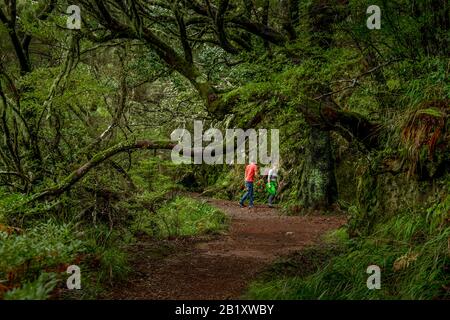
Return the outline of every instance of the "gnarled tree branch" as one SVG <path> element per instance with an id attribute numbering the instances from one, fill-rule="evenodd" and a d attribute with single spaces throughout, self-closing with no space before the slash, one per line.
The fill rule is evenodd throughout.
<path id="1" fill-rule="evenodd" d="M 121 143 L 106 150 L 96 155 L 90 160 L 75 170 L 68 176 L 57 186 L 46 190 L 36 195 L 31 201 L 42 200 L 52 197 L 58 196 L 67 191 L 77 182 L 83 178 L 89 171 L 111 157 L 119 153 L 137 149 L 171 149 L 176 145 L 171 142 L 162 141 L 136 140 L 136 141 Z"/>

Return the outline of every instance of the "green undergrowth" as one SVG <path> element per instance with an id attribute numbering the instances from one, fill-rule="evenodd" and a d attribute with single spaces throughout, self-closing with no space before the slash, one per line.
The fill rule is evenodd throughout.
<path id="1" fill-rule="evenodd" d="M 115 176 L 110 176 L 100 169 L 87 177 L 71 193 L 78 195 L 75 199 L 68 194 L 45 202 L 37 206 L 27 202 L 27 197 L 19 194 L 0 194 L 0 295 L 0 299 L 94 299 L 106 293 L 112 285 L 116 285 L 127 278 L 131 271 L 129 247 L 144 233 L 155 240 L 163 238 L 184 237 L 218 233 L 226 229 L 227 221 L 226 215 L 203 201 L 180 196 L 185 190 L 180 181 L 185 173 L 186 169 L 173 166 L 168 161 L 158 158 L 143 160 L 129 172 L 134 189 L 122 192 L 128 189 L 123 185 L 130 183 Z M 68 290 L 66 286 L 68 275 L 66 271 L 70 265 L 78 265 L 81 271 L 81 290 Z M 14 212 L 11 208 L 16 207 L 19 202 L 22 210 Z M 90 192 L 95 188 L 97 193 Z"/>
<path id="2" fill-rule="evenodd" d="M 0 233 L 0 294 L 5 299 L 43 299 L 59 297 L 88 299 L 96 297 L 103 289 L 104 284 L 119 280 L 123 280 L 129 270 L 126 252 L 120 248 L 132 240 L 131 235 L 127 232 L 111 229 L 101 224 L 82 229 L 75 222 L 65 223 L 54 218 L 44 222 L 38 223 L 31 227 L 11 229 Z M 67 268 L 71 265 L 76 265 L 80 267 L 82 278 L 82 290 L 66 291 Z"/>
<path id="3" fill-rule="evenodd" d="M 107 291 L 109 286 L 126 279 L 131 270 L 127 247 L 136 241 L 136 237 L 143 233 L 155 239 L 215 234 L 224 231 L 227 226 L 227 219 L 224 213 L 202 201 L 184 197 L 178 197 L 168 201 L 154 212 L 145 209 L 134 213 L 128 225 L 116 226 L 112 229 L 108 224 L 100 222 L 90 226 L 80 223 L 70 222 L 66 223 L 54 218 L 23 228 L 2 227 L 6 229 L 0 233 L 0 297 L 4 299 L 46 299 L 58 297 L 68 299 L 92 299 Z M 82 275 L 82 290 L 66 290 L 67 269 L 68 265 L 79 265 Z"/>
<path id="4" fill-rule="evenodd" d="M 192 236 L 219 233 L 225 230 L 228 220 L 224 213 L 203 201 L 180 196 L 176 198 L 165 206 L 158 209 L 155 213 L 151 214 L 143 212 L 136 217 L 132 229 L 136 232 L 140 231 L 150 236 L 158 238 L 166 238 Z"/>
<path id="5" fill-rule="evenodd" d="M 272 269 L 271 276 L 252 283 L 245 297 L 252 299 L 417 299 L 448 299 L 450 295 L 448 287 L 450 283 L 450 251 L 449 247 L 450 229 L 448 223 L 450 208 L 450 195 L 446 198 L 427 209 L 414 212 L 405 212 L 378 223 L 371 234 L 364 237 L 348 238 L 345 229 L 341 229 L 326 237 L 326 243 L 336 245 L 339 250 L 327 255 L 322 247 L 313 248 L 303 254 L 304 259 L 291 259 L 275 267 L 276 273 Z M 369 274 L 365 272 L 370 265 L 378 265 L 381 269 L 381 289 L 369 290 L 366 285 Z M 294 273 L 285 270 L 290 266 Z"/>

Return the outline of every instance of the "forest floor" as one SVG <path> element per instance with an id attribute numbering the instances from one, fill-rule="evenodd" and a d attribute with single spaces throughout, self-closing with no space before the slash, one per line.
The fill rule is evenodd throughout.
<path id="1" fill-rule="evenodd" d="M 276 209 L 263 205 L 257 205 L 254 209 L 240 208 L 236 202 L 208 198 L 203 200 L 225 212 L 230 218 L 229 230 L 221 235 L 197 237 L 186 239 L 175 239 L 156 242 L 144 237 L 130 248 L 131 262 L 134 273 L 124 282 L 115 284 L 102 298 L 113 299 L 239 299 L 252 281 L 278 258 L 286 256 L 318 242 L 323 234 L 344 224 L 346 220 L 344 215 L 333 215 L 285 216 Z"/>

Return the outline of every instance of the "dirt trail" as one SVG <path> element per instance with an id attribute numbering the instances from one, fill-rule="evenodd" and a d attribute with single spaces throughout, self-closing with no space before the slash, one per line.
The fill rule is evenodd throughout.
<path id="1" fill-rule="evenodd" d="M 111 299 L 238 299 L 243 293 L 250 282 L 266 267 L 278 257 L 303 248 L 318 241 L 325 232 L 337 228 L 345 222 L 344 216 L 283 216 L 275 209 L 260 205 L 253 209 L 241 208 L 234 202 L 222 200 L 206 199 L 206 201 L 224 211 L 231 219 L 229 231 L 224 235 L 206 238 L 198 238 L 187 240 L 171 240 L 156 244 L 151 241 L 142 241 L 133 248 L 135 275 L 128 279 L 126 283 L 112 289 L 106 298 Z"/>

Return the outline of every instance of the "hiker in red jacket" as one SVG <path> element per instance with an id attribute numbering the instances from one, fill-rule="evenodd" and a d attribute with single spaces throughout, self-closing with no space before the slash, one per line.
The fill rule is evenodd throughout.
<path id="1" fill-rule="evenodd" d="M 257 169 L 258 169 L 256 164 L 253 160 L 249 165 L 246 166 L 245 173 L 245 185 L 247 190 L 246 192 L 241 199 L 239 203 L 240 207 L 244 207 L 244 203 L 247 198 L 249 198 L 249 209 L 254 207 L 253 206 L 254 195 L 253 192 L 253 186 L 254 180 L 257 175 Z"/>

